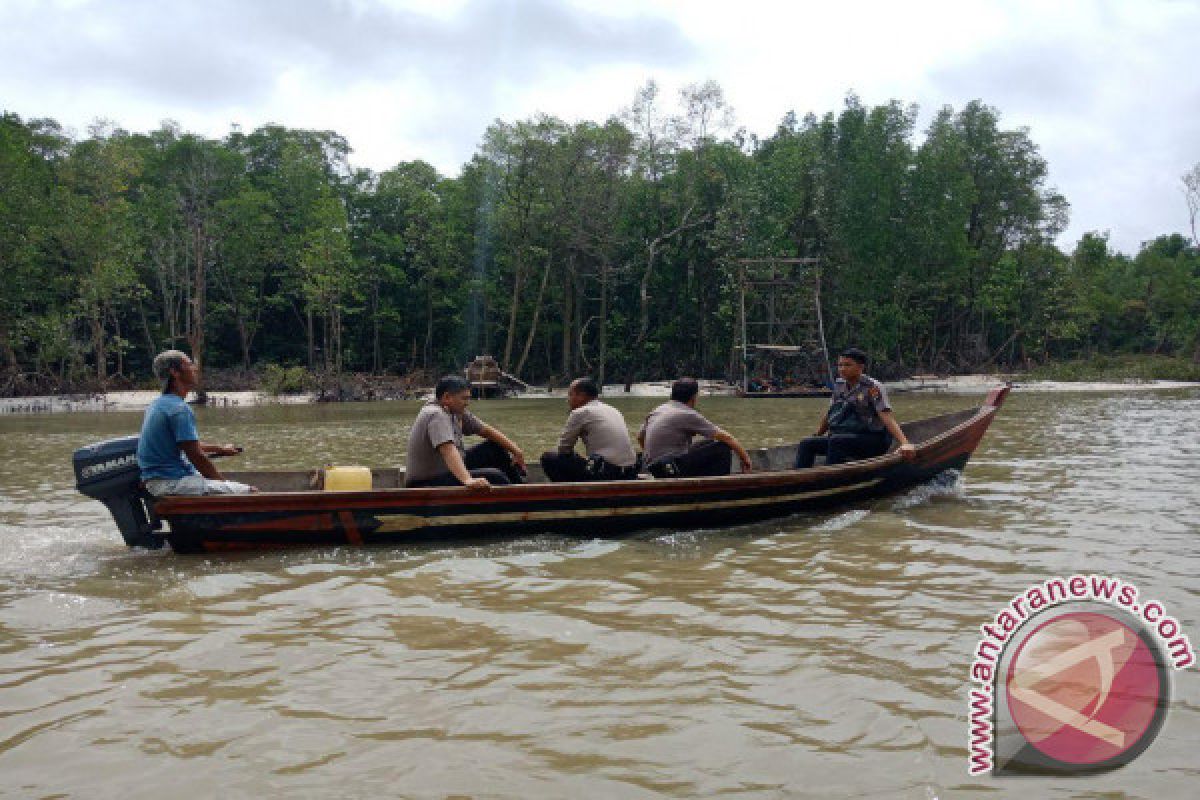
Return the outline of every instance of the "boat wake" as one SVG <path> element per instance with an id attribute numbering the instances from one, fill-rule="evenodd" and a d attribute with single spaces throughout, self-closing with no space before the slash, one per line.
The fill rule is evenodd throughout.
<path id="1" fill-rule="evenodd" d="M 965 498 L 965 487 L 961 471 L 951 469 L 941 473 L 929 481 L 914 488 L 894 498 L 891 503 L 891 510 L 899 511 L 925 505 L 943 498 L 960 499 Z"/>
<path id="2" fill-rule="evenodd" d="M 838 514 L 812 527 L 814 532 L 837 532 L 852 527 L 860 522 L 868 516 L 870 511 L 866 509 L 855 509 Z"/>

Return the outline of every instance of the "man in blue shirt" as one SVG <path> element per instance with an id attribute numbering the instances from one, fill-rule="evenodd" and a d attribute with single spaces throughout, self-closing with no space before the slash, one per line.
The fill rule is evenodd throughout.
<path id="1" fill-rule="evenodd" d="M 242 451 L 233 444 L 213 445 L 199 441 L 194 413 L 185 401 L 187 393 L 198 384 L 199 370 L 193 361 L 180 350 L 168 350 L 155 357 L 153 364 L 154 375 L 163 383 L 163 393 L 147 407 L 138 444 L 137 457 L 142 479 L 148 492 L 156 497 L 170 495 L 240 494 L 257 491 L 252 486 L 225 480 L 209 459 L 208 455 L 234 455 Z"/>

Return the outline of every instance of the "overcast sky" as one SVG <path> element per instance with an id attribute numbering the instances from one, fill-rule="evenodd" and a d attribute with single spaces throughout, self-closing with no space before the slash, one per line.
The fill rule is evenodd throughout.
<path id="1" fill-rule="evenodd" d="M 959 108 L 976 97 L 998 108 L 1006 127 L 1026 126 L 1050 165 L 1050 182 L 1071 201 L 1071 225 L 1059 244 L 1069 249 L 1085 230 L 1111 230 L 1113 244 L 1128 253 L 1153 236 L 1188 229 L 1180 176 L 1200 159 L 1200 7 L 1198 0 L 927 2 L 781 2 L 666 0 L 172 0 L 0 0 L 0 108 L 27 117 L 52 117 L 81 134 L 100 116 L 133 131 L 151 130 L 169 118 L 193 132 L 220 138 L 236 123 L 247 131 L 268 122 L 338 131 L 353 146 L 352 164 L 382 170 L 404 160 L 423 158 L 451 176 L 472 155 L 488 123 L 545 112 L 570 120 L 602 120 L 629 105 L 637 88 L 653 77 L 670 99 L 686 84 L 715 79 L 736 111 L 737 124 L 766 137 L 786 112 L 836 111 L 850 89 L 871 105 L 895 98 L 921 107 L 920 128 L 943 104 Z"/>

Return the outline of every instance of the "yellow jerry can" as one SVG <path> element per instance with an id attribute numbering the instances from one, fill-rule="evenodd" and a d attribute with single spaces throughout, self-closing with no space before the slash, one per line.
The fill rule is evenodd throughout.
<path id="1" fill-rule="evenodd" d="M 324 475 L 324 491 L 368 491 L 372 489 L 372 473 L 369 467 L 355 466 L 330 466 L 325 468 Z"/>

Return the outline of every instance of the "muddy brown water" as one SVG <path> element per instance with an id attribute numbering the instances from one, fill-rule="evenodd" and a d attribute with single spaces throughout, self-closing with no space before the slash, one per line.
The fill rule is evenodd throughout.
<path id="1" fill-rule="evenodd" d="M 0 418 L 0 797 L 154 798 L 170 797 L 823 797 L 1092 796 L 1195 797 L 1200 764 L 1200 701 L 1196 672 L 1177 673 L 1166 727 L 1147 753 L 1119 771 L 1081 779 L 1004 780 L 966 775 L 966 697 L 978 630 L 1009 598 L 1046 577 L 1083 572 L 1118 575 L 1163 603 L 1200 645 L 1200 392 L 1024 393 L 1016 391 L 963 475 L 864 506 L 723 530 L 652 532 L 621 540 L 544 536 L 483 544 L 356 549 L 345 547 L 217 557 L 127 551 L 102 506 L 74 493 L 68 458 L 80 444 L 137 430 L 140 414 L 94 413 Z M 200 410 L 203 438 L 245 445 L 238 469 L 306 468 L 328 464 L 400 465 L 415 402 Z M 814 428 L 824 401 L 704 398 L 700 409 L 754 447 L 783 443 Z M 513 435 L 531 456 L 551 446 L 565 413 L 561 399 L 477 402 L 478 415 Z M 980 396 L 896 396 L 902 420 L 978 405 Z M 632 425 L 658 400 L 616 398 Z"/>

